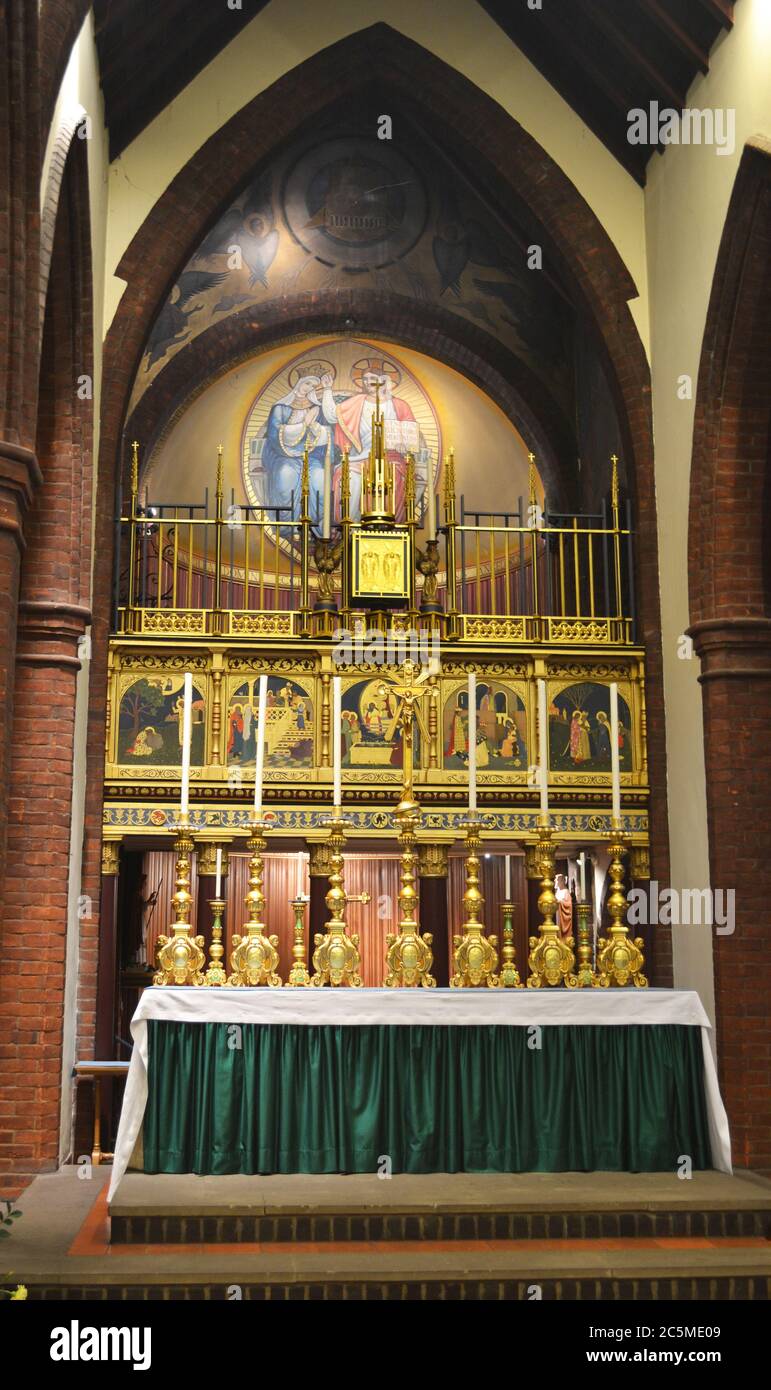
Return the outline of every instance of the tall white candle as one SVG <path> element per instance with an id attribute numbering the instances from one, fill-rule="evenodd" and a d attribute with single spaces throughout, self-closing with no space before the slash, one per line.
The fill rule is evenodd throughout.
<path id="1" fill-rule="evenodd" d="M 331 460 L 329 450 L 327 450 L 324 463 L 323 484 L 322 523 L 322 535 L 325 539 L 330 537 L 331 525 Z"/>
<path id="2" fill-rule="evenodd" d="M 221 877 L 222 855 L 222 850 L 219 845 L 216 850 L 216 878 L 215 897 L 219 900 L 221 891 Z"/>
<path id="3" fill-rule="evenodd" d="M 433 458 L 429 457 L 427 461 L 427 495 L 426 530 L 428 539 L 433 539 L 436 534 L 436 520 Z"/>
<path id="4" fill-rule="evenodd" d="M 296 893 L 296 898 L 300 899 L 303 889 L 303 859 L 302 852 L 297 852 L 297 870 Z"/>
<path id="5" fill-rule="evenodd" d="M 256 742 L 254 807 L 255 815 L 259 818 L 262 814 L 263 775 L 266 719 L 267 709 L 267 674 L 262 674 L 259 679 L 259 703 Z"/>
<path id="6" fill-rule="evenodd" d="M 586 887 L 585 874 L 586 856 L 583 849 L 578 857 L 580 880 L 580 902 L 586 902 Z"/>
<path id="7" fill-rule="evenodd" d="M 333 804 L 336 809 L 342 806 L 341 733 L 342 711 L 341 699 L 342 695 L 340 677 L 336 675 L 333 680 Z"/>
<path id="8" fill-rule="evenodd" d="M 476 768 L 477 762 L 477 749 L 476 745 L 477 731 L 476 678 L 476 674 L 472 670 L 468 677 L 468 761 L 469 773 L 468 806 L 470 815 L 475 817 L 477 808 Z"/>
<path id="9" fill-rule="evenodd" d="M 610 686 L 611 751 L 612 783 L 612 817 L 615 822 L 620 822 L 621 816 L 620 781 L 619 730 L 618 707 L 618 687 L 614 681 Z"/>
<path id="10" fill-rule="evenodd" d="M 192 705 L 192 675 L 189 671 L 184 676 L 183 717 L 182 760 L 181 783 L 181 812 L 186 815 L 189 810 L 189 791 L 191 747 Z"/>
<path id="11" fill-rule="evenodd" d="M 511 856 L 507 853 L 505 856 L 505 898 L 507 902 L 511 902 Z"/>
<path id="12" fill-rule="evenodd" d="M 549 813 L 548 798 L 548 723 L 546 682 L 542 679 L 538 679 L 539 731 L 539 764 L 540 808 L 542 817 L 548 818 Z"/>

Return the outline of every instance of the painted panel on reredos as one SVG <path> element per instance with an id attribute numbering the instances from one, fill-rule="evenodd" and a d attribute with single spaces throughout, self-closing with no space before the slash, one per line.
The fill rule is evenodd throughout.
<path id="1" fill-rule="evenodd" d="M 124 692 L 120 700 L 118 730 L 118 762 L 132 766 L 181 766 L 182 758 L 184 673 L 150 675 L 133 682 Z M 191 763 L 196 766 L 203 766 L 205 743 L 205 699 L 201 688 L 193 683 Z"/>
<path id="2" fill-rule="evenodd" d="M 403 765 L 402 733 L 398 723 L 400 699 L 388 682 L 380 677 L 355 683 L 342 690 L 342 765 L 346 768 L 392 770 L 401 769 Z M 420 767 L 421 751 L 420 731 L 416 724 L 413 734 L 414 766 L 416 770 Z"/>
<path id="3" fill-rule="evenodd" d="M 265 741 L 265 766 L 275 768 L 311 767 L 313 763 L 313 700 L 307 689 L 296 681 L 271 674 L 268 678 Z M 229 767 L 255 767 L 257 727 L 259 709 L 259 674 L 237 685 L 230 695 L 225 723 L 227 763 Z"/>
<path id="4" fill-rule="evenodd" d="M 527 766 L 527 717 L 523 700 L 512 688 L 502 683 L 478 681 L 476 688 L 477 718 L 477 771 L 524 771 Z M 446 699 L 443 714 L 443 766 L 445 770 L 467 769 L 469 743 L 468 690 L 464 683 Z"/>
<path id="5" fill-rule="evenodd" d="M 607 684 L 585 682 L 565 686 L 556 694 L 552 693 L 549 709 L 549 761 L 551 770 L 569 772 L 611 771 L 610 689 Z M 626 701 L 619 693 L 619 750 L 621 771 L 633 771 L 631 712 Z"/>

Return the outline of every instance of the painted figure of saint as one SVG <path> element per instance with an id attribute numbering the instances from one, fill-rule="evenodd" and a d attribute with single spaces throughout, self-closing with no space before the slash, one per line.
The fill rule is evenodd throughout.
<path id="1" fill-rule="evenodd" d="M 355 363 L 350 378 L 359 389 L 336 405 L 336 424 L 335 436 L 339 457 L 345 450 L 349 452 L 350 476 L 350 513 L 357 518 L 361 510 L 361 480 L 362 464 L 369 456 L 372 440 L 372 421 L 378 396 L 385 427 L 386 452 L 388 460 L 393 463 L 396 516 L 403 515 L 408 453 L 417 451 L 420 433 L 409 403 L 393 393 L 402 376 L 395 364 L 385 359 L 372 357 Z M 333 475 L 335 516 L 340 514 L 341 464 L 336 463 Z M 394 440 L 402 433 L 405 440 L 399 439 L 400 447 L 392 447 L 388 439 Z M 400 431 L 395 426 L 410 424 L 413 428 Z"/>
<path id="2" fill-rule="evenodd" d="M 336 419 L 336 410 L 332 388 L 333 375 L 327 371 L 323 376 L 311 375 L 301 376 L 291 391 L 270 409 L 261 458 L 267 489 L 267 503 L 269 507 L 288 506 L 290 497 L 294 491 L 294 517 L 300 517 L 301 479 L 304 450 L 308 451 L 310 496 L 323 496 L 325 459 L 329 456 L 331 466 L 335 456 L 333 427 Z"/>
<path id="3" fill-rule="evenodd" d="M 557 874 L 555 880 L 555 895 L 557 902 L 557 922 L 563 937 L 571 936 L 573 932 L 573 906 L 572 897 L 563 874 Z"/>

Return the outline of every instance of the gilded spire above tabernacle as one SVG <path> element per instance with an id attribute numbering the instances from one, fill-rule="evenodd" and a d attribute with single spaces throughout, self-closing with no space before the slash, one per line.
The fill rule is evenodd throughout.
<path id="1" fill-rule="evenodd" d="M 394 487 L 393 464 L 388 460 L 385 443 L 385 424 L 380 406 L 379 395 L 379 387 L 376 387 L 375 406 L 372 419 L 372 434 L 369 458 L 365 467 L 362 480 L 362 504 L 361 511 L 362 519 L 394 519 Z"/>

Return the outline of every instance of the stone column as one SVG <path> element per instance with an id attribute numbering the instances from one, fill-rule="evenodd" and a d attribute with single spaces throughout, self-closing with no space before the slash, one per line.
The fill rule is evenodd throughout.
<path id="1" fill-rule="evenodd" d="M 421 931 L 433 933 L 432 947 L 434 962 L 432 972 L 439 987 L 449 986 L 450 970 L 450 950 L 448 912 L 448 845 L 440 843 L 422 843 L 418 842 L 418 871 L 420 887 L 419 916 Z"/>

